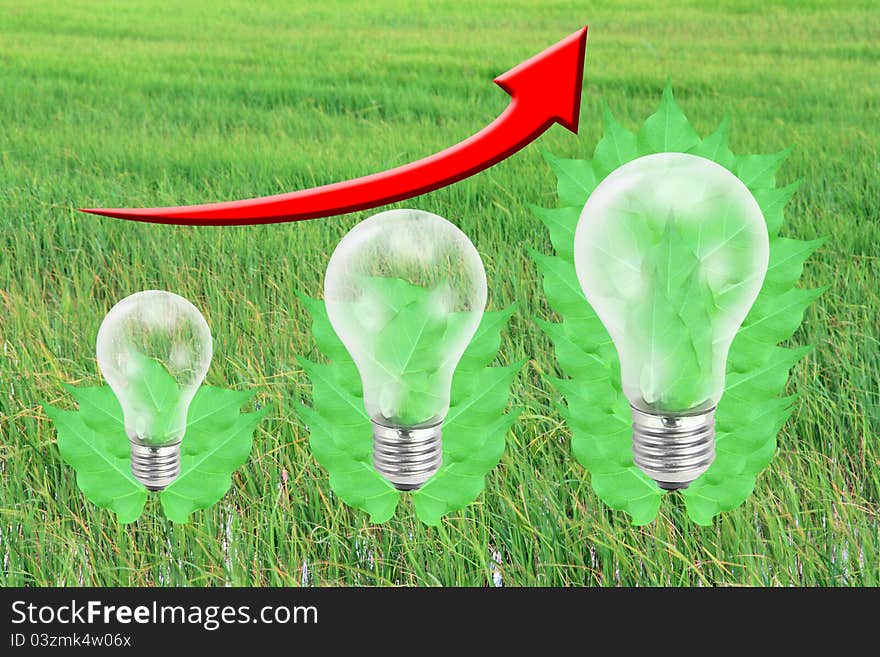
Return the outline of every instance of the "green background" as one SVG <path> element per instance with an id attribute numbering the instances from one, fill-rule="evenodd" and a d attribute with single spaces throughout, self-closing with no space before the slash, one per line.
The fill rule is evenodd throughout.
<path id="1" fill-rule="evenodd" d="M 150 2 L 23 3 L 0 0 L 0 551 L 2 584 L 493 584 L 880 584 L 880 409 L 878 403 L 880 308 L 880 199 L 878 145 L 880 12 L 863 3 L 827 10 L 822 3 L 692 3 L 668 10 L 661 3 L 489 2 L 476 9 L 437 0 L 403 12 L 397 3 L 188 3 L 172 11 Z M 487 266 L 490 309 L 520 303 L 502 342 L 501 365 L 530 359 L 513 388 L 513 404 L 526 407 L 479 502 L 433 528 L 424 528 L 404 506 L 390 523 L 378 527 L 331 496 L 325 473 L 314 461 L 293 406 L 310 391 L 295 354 L 313 355 L 308 317 L 294 290 L 318 293 L 330 253 L 342 235 L 367 213 L 295 224 L 221 230 L 142 225 L 76 214 L 75 206 L 163 205 L 264 195 L 340 180 L 399 165 L 451 145 L 482 127 L 508 104 L 492 78 L 585 24 L 590 24 L 580 137 L 554 126 L 540 144 L 563 157 L 588 157 L 600 132 L 602 99 L 630 129 L 655 110 L 667 75 L 674 83 L 677 101 L 702 135 L 729 113 L 734 152 L 772 152 L 794 146 L 780 182 L 805 181 L 787 210 L 786 237 L 829 239 L 807 265 L 802 287 L 832 286 L 811 308 L 793 342 L 816 348 L 791 374 L 801 399 L 780 437 L 779 451 L 748 502 L 704 529 L 689 523 L 680 504 L 666 504 L 657 522 L 638 528 L 594 497 L 541 375 L 557 373 L 548 340 L 527 317 L 548 316 L 535 267 L 524 246 L 551 253 L 546 231 L 525 204 L 554 205 L 554 177 L 535 146 L 471 179 L 407 203 L 452 219 L 473 239 Z M 101 316 L 124 295 L 153 286 L 183 294 L 204 311 L 217 341 L 208 384 L 257 390 L 256 405 L 274 405 L 256 434 L 251 460 L 234 475 L 232 492 L 186 526 L 171 526 L 153 498 L 139 522 L 126 527 L 85 501 L 59 456 L 42 403 L 72 404 L 62 384 L 97 385 L 94 341 Z"/>

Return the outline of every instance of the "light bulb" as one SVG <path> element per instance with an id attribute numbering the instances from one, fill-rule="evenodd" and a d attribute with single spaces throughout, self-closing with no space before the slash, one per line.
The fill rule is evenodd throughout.
<path id="1" fill-rule="evenodd" d="M 575 233 L 575 268 L 585 296 L 608 331 L 619 356 L 622 389 L 632 408 L 634 463 L 666 490 L 685 488 L 709 467 L 715 456 L 714 412 L 723 392 L 728 351 L 734 337 L 759 293 L 768 266 L 769 242 L 763 214 L 749 190 L 736 176 L 709 159 L 682 153 L 663 153 L 641 157 L 617 169 L 599 184 L 584 206 Z"/>
<path id="2" fill-rule="evenodd" d="M 486 304 L 487 291 L 484 267 L 476 249 L 464 233 L 447 220 L 428 212 L 401 209 L 379 213 L 359 223 L 342 239 L 332 255 L 326 272 L 324 294 L 329 320 L 354 361 L 361 378 L 365 410 L 373 422 L 373 463 L 378 472 L 400 490 L 416 490 L 438 470 L 442 462 L 441 425 L 449 408 L 452 377 L 456 367 L 479 324 Z"/>
<path id="3" fill-rule="evenodd" d="M 205 319 L 196 307 L 184 298 L 170 292 L 150 290 L 128 296 L 113 307 L 100 326 L 97 339 L 97 359 L 100 370 L 119 401 L 123 411 L 125 430 L 130 442 L 132 474 L 150 490 L 162 490 L 176 478 L 180 470 L 180 444 L 186 430 L 188 409 L 197 390 L 206 376 L 212 358 L 212 337 Z"/>

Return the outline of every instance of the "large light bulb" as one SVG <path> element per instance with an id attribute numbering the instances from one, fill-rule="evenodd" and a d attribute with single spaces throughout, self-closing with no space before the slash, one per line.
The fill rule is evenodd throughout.
<path id="1" fill-rule="evenodd" d="M 176 478 L 180 470 L 180 444 L 186 430 L 188 409 L 198 388 L 206 376 L 212 358 L 212 337 L 205 319 L 194 305 L 178 295 L 164 291 L 150 290 L 128 296 L 113 307 L 102 322 L 97 339 L 97 359 L 100 370 L 121 404 L 132 456 L 131 465 L 133 475 L 150 490 L 162 490 Z"/>
<path id="2" fill-rule="evenodd" d="M 415 490 L 434 474 L 441 465 L 441 424 L 449 408 L 452 377 L 456 367 L 479 324 L 486 304 L 487 291 L 484 267 L 476 249 L 464 233 L 448 221 L 436 215 L 418 210 L 393 210 L 377 214 L 356 225 L 340 242 L 331 258 L 326 272 L 324 294 L 329 320 L 354 361 L 361 376 L 365 408 L 373 423 L 373 463 L 379 473 L 401 490 Z"/>
<path id="3" fill-rule="evenodd" d="M 746 186 L 725 168 L 705 158 L 679 153 L 661 153 L 636 159 L 611 173 L 592 193 L 581 213 L 575 236 L 575 267 L 583 292 L 611 336 L 619 356 L 622 388 L 632 407 L 634 462 L 664 489 L 685 488 L 714 461 L 714 411 L 724 389 L 726 361 L 730 345 L 761 288 L 768 264 L 769 250 L 768 235 L 762 212 Z"/>

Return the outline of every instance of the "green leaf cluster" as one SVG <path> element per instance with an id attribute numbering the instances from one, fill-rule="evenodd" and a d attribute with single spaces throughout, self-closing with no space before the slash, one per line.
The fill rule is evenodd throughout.
<path id="1" fill-rule="evenodd" d="M 697 407 L 705 401 L 705 393 L 713 388 L 713 325 L 717 299 L 713 292 L 699 274 L 700 262 L 693 245 L 671 220 L 666 226 L 662 236 L 646 248 L 643 254 L 643 270 L 655 283 L 648 295 L 631 309 L 630 339 L 642 347 L 646 365 L 642 370 L 639 386 L 643 392 L 651 390 L 649 402 L 659 409 L 682 410 Z"/>
<path id="2" fill-rule="evenodd" d="M 112 510 L 123 524 L 133 522 L 139 518 L 144 508 L 148 491 L 131 473 L 129 441 L 125 432 L 122 408 L 109 386 L 85 388 L 67 386 L 78 406 L 78 410 L 65 410 L 47 405 L 44 410 L 56 426 L 58 447 L 63 460 L 75 470 L 77 484 L 87 499 L 100 507 Z M 245 462 L 251 450 L 253 433 L 269 408 L 243 414 L 239 410 L 254 394 L 204 386 L 197 391 L 189 408 L 185 434 L 181 444 L 181 470 L 177 479 L 159 494 L 165 516 L 177 523 L 186 523 L 194 511 L 212 506 L 224 495 L 231 485 L 231 474 Z M 155 391 L 166 391 L 170 400 L 177 398 L 176 383 L 162 366 L 157 364 L 142 371 L 151 379 L 140 383 Z M 166 417 L 160 404 L 158 417 Z"/>
<path id="3" fill-rule="evenodd" d="M 552 380 L 563 399 L 557 407 L 571 429 L 573 455 L 590 472 L 593 490 L 608 506 L 628 512 L 635 524 L 647 524 L 657 515 L 664 491 L 632 464 L 630 406 L 621 389 L 618 358 L 609 336 L 581 291 L 574 269 L 574 233 L 581 210 L 592 191 L 611 172 L 637 157 L 662 152 L 692 153 L 713 160 L 737 175 L 754 195 L 764 215 L 770 240 L 770 263 L 761 292 L 733 342 L 726 366 L 725 391 L 716 411 L 716 459 L 708 471 L 682 492 L 690 519 L 705 526 L 717 514 L 740 505 L 752 493 L 757 475 L 767 466 L 776 448 L 776 435 L 790 415 L 796 396 L 783 396 L 791 367 L 809 351 L 809 347 L 789 348 L 778 345 L 791 337 L 802 321 L 805 308 L 824 291 L 795 288 L 807 258 L 823 242 L 788 239 L 778 235 L 784 221 L 784 207 L 798 186 L 777 187 L 775 174 L 789 153 L 735 156 L 728 147 L 729 122 L 725 120 L 713 134 L 701 139 L 675 102 L 668 84 L 658 109 L 635 134 L 616 121 L 607 106 L 604 110 L 604 131 L 591 160 L 563 159 L 546 152 L 545 156 L 557 178 L 557 193 L 561 207 L 532 209 L 547 227 L 556 255 L 532 254 L 543 276 L 544 291 L 551 307 L 562 319 L 558 323 L 536 320 L 553 342 L 557 361 L 566 378 Z M 678 287 L 684 294 L 689 282 L 684 278 Z"/>
<path id="4" fill-rule="evenodd" d="M 504 367 L 489 367 L 500 347 L 500 333 L 515 309 L 511 308 L 486 313 L 455 370 L 452 383 L 450 407 L 442 426 L 443 463 L 439 471 L 411 496 L 417 516 L 424 524 L 437 525 L 444 515 L 467 506 L 475 500 L 484 488 L 486 474 L 497 465 L 504 451 L 506 434 L 519 412 L 505 413 L 511 385 L 523 362 Z M 300 296 L 312 320 L 312 332 L 319 351 L 330 362 L 320 363 L 302 357 L 298 359 L 312 383 L 312 404 L 301 403 L 298 413 L 309 430 L 311 449 L 318 463 L 328 471 L 331 488 L 345 503 L 368 513 L 372 522 L 380 523 L 392 518 L 401 494 L 375 470 L 372 464 L 372 425 L 364 407 L 361 379 L 352 359 L 330 325 L 324 301 Z M 441 363 L 438 350 L 444 350 L 444 337 L 451 328 L 425 328 L 424 313 L 406 310 L 431 300 L 419 301 L 419 294 L 428 297 L 432 292 L 412 290 L 408 283 L 386 278 L 387 297 L 381 302 L 400 308 L 383 328 L 390 337 L 376 356 L 385 363 L 396 363 L 404 383 L 419 382 L 420 362 Z"/>
<path id="5" fill-rule="evenodd" d="M 371 369 L 381 386 L 375 393 L 384 418 L 390 423 L 414 426 L 437 419 L 445 406 L 447 377 L 453 372 L 447 359 L 456 344 L 461 344 L 462 333 L 470 318 L 469 314 L 444 311 L 444 301 L 448 294 L 448 285 L 442 283 L 429 290 L 401 279 L 390 277 L 366 276 L 359 280 L 363 293 L 357 302 L 352 303 L 349 312 L 354 318 L 370 316 L 369 327 L 361 326 L 362 338 L 368 345 L 362 357 L 368 360 L 362 365 Z"/>

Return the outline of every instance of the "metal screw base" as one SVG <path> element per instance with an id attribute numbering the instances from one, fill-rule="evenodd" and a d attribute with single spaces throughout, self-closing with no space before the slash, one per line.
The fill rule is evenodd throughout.
<path id="1" fill-rule="evenodd" d="M 668 490 L 685 489 L 710 466 L 715 457 L 715 445 L 714 408 L 700 414 L 684 415 L 666 415 L 648 413 L 632 407 L 634 463 L 662 488 Z"/>
<path id="2" fill-rule="evenodd" d="M 414 428 L 396 427 L 389 427 L 373 421 L 373 463 L 376 470 L 398 490 L 409 491 L 419 489 L 440 467 L 442 462 L 441 439 L 442 420 L 434 425 Z"/>
<path id="3" fill-rule="evenodd" d="M 131 454 L 131 467 L 134 477 L 142 483 L 151 491 L 161 491 L 175 480 L 180 471 L 180 442 L 168 445 L 156 446 L 143 445 L 130 440 Z"/>

